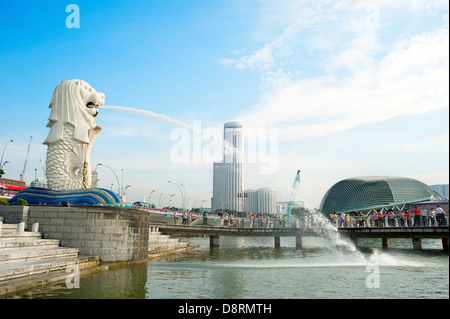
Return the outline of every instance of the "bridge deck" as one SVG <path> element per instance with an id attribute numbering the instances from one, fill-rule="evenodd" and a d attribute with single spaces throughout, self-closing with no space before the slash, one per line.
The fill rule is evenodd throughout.
<path id="1" fill-rule="evenodd" d="M 226 236 L 240 236 L 249 237 L 247 236 L 271 237 L 280 236 L 278 237 L 289 236 L 297 236 L 301 234 L 301 230 L 297 228 L 254 228 L 232 227 L 211 226 L 203 225 L 159 225 L 159 229 L 164 232 L 181 234 L 192 235 L 203 235 Z"/>
<path id="2" fill-rule="evenodd" d="M 276 247 L 280 247 L 280 237 L 296 237 L 296 247 L 301 248 L 302 244 L 302 237 L 321 236 L 320 229 L 308 228 L 253 228 L 212 226 L 204 225 L 172 225 L 162 224 L 158 226 L 160 231 L 173 234 L 200 235 L 210 236 L 210 243 L 212 247 L 219 246 L 219 236 L 260 237 L 274 237 Z M 384 248 L 388 248 L 389 244 L 389 238 L 412 238 L 414 249 L 421 249 L 421 238 L 442 238 L 443 250 L 449 250 L 449 226 L 443 227 L 382 227 L 342 228 L 338 228 L 338 232 L 343 235 L 351 238 L 356 245 L 358 238 L 382 238 Z"/>

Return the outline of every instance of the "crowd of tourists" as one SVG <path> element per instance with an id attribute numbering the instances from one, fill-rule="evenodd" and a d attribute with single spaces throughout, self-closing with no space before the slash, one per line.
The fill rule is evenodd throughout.
<path id="1" fill-rule="evenodd" d="M 416 206 L 413 210 L 410 211 L 406 209 L 396 212 L 392 209 L 388 209 L 387 211 L 377 210 L 365 214 L 361 211 L 355 212 L 331 212 L 329 215 L 329 220 L 338 227 L 421 227 L 448 226 L 448 212 L 446 213 L 438 204 L 436 208 L 432 208 L 428 211 L 424 208 L 420 209 Z"/>

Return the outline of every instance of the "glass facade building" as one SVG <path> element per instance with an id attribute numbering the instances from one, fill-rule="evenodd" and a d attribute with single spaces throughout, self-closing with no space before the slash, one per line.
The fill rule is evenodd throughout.
<path id="1" fill-rule="evenodd" d="M 320 209 L 327 213 L 333 211 L 337 212 L 367 210 L 378 208 L 389 207 L 411 203 L 433 200 L 442 200 L 442 197 L 425 184 L 414 179 L 401 177 L 371 176 L 367 177 L 359 177 L 342 180 L 331 187 L 324 196 L 320 205 Z"/>

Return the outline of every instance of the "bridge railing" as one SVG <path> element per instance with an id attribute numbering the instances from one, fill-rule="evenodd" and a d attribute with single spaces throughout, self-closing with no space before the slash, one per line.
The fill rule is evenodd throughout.
<path id="1" fill-rule="evenodd" d="M 236 217 L 225 219 L 227 218 L 220 218 L 220 216 L 214 217 L 209 216 L 208 223 L 211 224 L 211 220 L 216 221 L 215 226 L 227 227 L 248 228 L 299 228 L 299 221 L 295 219 L 289 218 L 271 218 L 265 217 L 261 218 L 257 217 Z M 197 223 L 197 225 L 201 223 Z"/>
<path id="2" fill-rule="evenodd" d="M 420 215 L 417 217 L 412 213 L 409 218 L 407 216 L 398 214 L 379 216 L 353 216 L 349 214 L 342 216 L 337 216 L 333 218 L 329 218 L 330 222 L 339 228 L 350 228 L 373 227 L 415 227 L 419 226 L 424 227 L 431 227 L 448 226 L 448 217 L 445 215 L 432 215 L 422 216 Z"/>

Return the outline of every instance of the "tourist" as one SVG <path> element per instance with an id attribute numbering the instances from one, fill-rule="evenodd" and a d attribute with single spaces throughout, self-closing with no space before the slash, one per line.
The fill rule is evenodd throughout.
<path id="1" fill-rule="evenodd" d="M 430 217 L 429 215 L 430 222 L 430 226 L 434 227 L 435 225 L 436 227 L 436 209 L 434 208 L 432 208 L 430 212 Z"/>
<path id="2" fill-rule="evenodd" d="M 203 225 L 207 225 L 208 215 L 209 214 L 205 211 L 204 210 L 203 217 Z"/>
<path id="3" fill-rule="evenodd" d="M 233 217 L 232 213 L 230 213 L 229 218 L 229 222 L 230 226 L 233 226 Z"/>
<path id="4" fill-rule="evenodd" d="M 228 225 L 229 217 L 228 213 L 225 213 L 224 220 L 224 226 L 227 227 Z"/>
<path id="5" fill-rule="evenodd" d="M 414 213 L 414 226 L 418 227 L 419 225 L 420 227 L 420 211 L 416 205 L 415 208 L 415 209 L 410 212 Z"/>
<path id="6" fill-rule="evenodd" d="M 188 215 L 188 224 L 189 226 L 192 222 L 192 212 L 189 212 Z"/>
<path id="7" fill-rule="evenodd" d="M 358 214 L 359 216 L 359 227 L 364 227 L 365 225 L 365 216 L 363 212 L 361 211 L 360 210 Z"/>
<path id="8" fill-rule="evenodd" d="M 176 226 L 177 222 L 177 211 L 175 210 L 173 214 L 174 219 L 174 223 Z"/>
<path id="9" fill-rule="evenodd" d="M 351 227 L 350 214 L 346 214 L 345 223 L 346 226 L 344 227 Z"/>
<path id="10" fill-rule="evenodd" d="M 410 223 L 410 213 L 408 209 L 405 210 L 405 215 L 406 225 L 407 227 L 411 226 Z"/>
<path id="11" fill-rule="evenodd" d="M 345 214 L 342 212 L 341 214 L 340 212 L 338 227 L 341 227 L 339 228 L 343 227 L 345 218 Z"/>
<path id="12" fill-rule="evenodd" d="M 394 210 L 391 209 L 388 215 L 389 226 L 394 227 L 395 225 L 395 215 Z"/>
<path id="13" fill-rule="evenodd" d="M 332 210 L 329 215 L 329 219 L 331 223 L 333 223 L 334 217 L 334 213 Z"/>
<path id="14" fill-rule="evenodd" d="M 436 215 L 437 225 L 440 226 L 445 226 L 445 214 L 443 209 L 438 205 L 437 206 L 436 211 Z"/>
<path id="15" fill-rule="evenodd" d="M 380 214 L 381 214 L 379 210 L 378 210 L 374 212 L 373 215 L 373 216 L 375 227 L 380 227 L 380 223 L 379 218 L 380 220 Z"/>
<path id="16" fill-rule="evenodd" d="M 182 217 L 182 223 L 183 225 L 187 225 L 187 222 L 188 218 L 186 213 L 184 210 Z"/>
<path id="17" fill-rule="evenodd" d="M 427 211 L 424 207 L 421 211 L 422 226 L 424 226 L 424 228 L 427 224 Z"/>
<path id="18" fill-rule="evenodd" d="M 402 228 L 405 224 L 405 213 L 402 209 L 399 213 L 400 217 L 400 225 Z"/>

